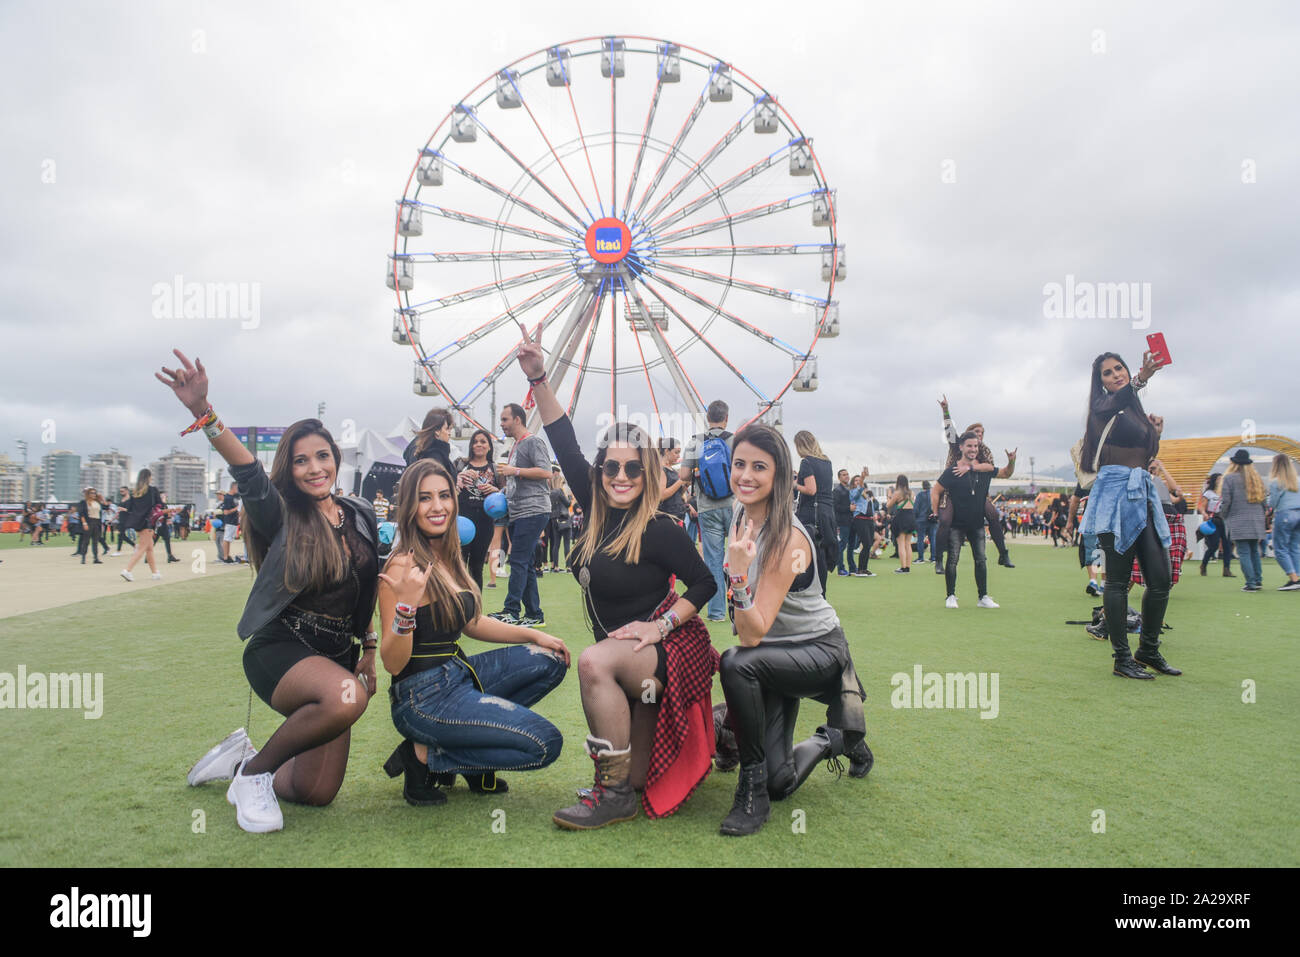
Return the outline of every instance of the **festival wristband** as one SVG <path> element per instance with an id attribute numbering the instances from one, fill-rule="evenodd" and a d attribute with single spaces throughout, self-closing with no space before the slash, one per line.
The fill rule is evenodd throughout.
<path id="1" fill-rule="evenodd" d="M 537 378 L 529 378 L 528 381 L 530 386 L 534 386 L 547 383 L 548 381 L 547 377 L 544 375 Z"/>
<path id="2" fill-rule="evenodd" d="M 215 418 L 212 422 L 201 426 L 205 435 L 210 441 L 214 441 L 226 430 L 224 424 L 219 418 Z"/>
<path id="3" fill-rule="evenodd" d="M 416 614 L 416 607 L 410 604 L 402 602 L 398 602 L 395 606 L 395 612 L 400 617 L 413 619 Z"/>
<path id="4" fill-rule="evenodd" d="M 217 421 L 217 417 L 210 404 L 200 416 L 188 427 L 180 433 L 182 437 L 192 433 L 207 425 Z"/>

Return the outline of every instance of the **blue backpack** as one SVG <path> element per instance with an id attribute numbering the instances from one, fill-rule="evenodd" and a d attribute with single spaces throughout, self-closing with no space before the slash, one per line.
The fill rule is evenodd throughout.
<path id="1" fill-rule="evenodd" d="M 726 439 L 731 434 L 725 433 L 721 436 L 708 436 L 702 444 L 698 462 L 698 474 L 700 487 L 706 496 L 712 499 L 725 499 L 732 494 L 729 483 L 731 455 Z"/>
<path id="2" fill-rule="evenodd" d="M 391 546 L 395 540 L 397 528 L 396 523 L 388 521 L 378 524 L 378 535 L 380 544 Z"/>

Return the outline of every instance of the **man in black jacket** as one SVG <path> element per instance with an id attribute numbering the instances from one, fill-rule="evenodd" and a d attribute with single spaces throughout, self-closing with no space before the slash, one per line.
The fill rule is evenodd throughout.
<path id="1" fill-rule="evenodd" d="M 839 545 L 837 571 L 838 576 L 850 576 L 856 570 L 853 558 L 853 547 L 854 543 L 852 521 L 853 514 L 849 490 L 849 472 L 845 469 L 840 469 L 837 475 L 837 483 L 832 490 L 832 494 L 835 520 L 837 527 Z M 847 551 L 847 570 L 844 558 Z"/>

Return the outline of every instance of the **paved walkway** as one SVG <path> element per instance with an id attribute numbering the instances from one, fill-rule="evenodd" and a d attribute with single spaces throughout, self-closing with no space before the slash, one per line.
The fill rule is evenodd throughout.
<path id="1" fill-rule="evenodd" d="M 172 541 L 172 551 L 181 562 L 168 564 L 161 543 L 154 548 L 162 580 L 151 580 L 149 567 L 143 559 L 133 569 L 134 582 L 126 582 L 120 575 L 132 553 L 124 551 L 120 557 L 101 557 L 102 565 L 95 565 L 89 556 L 85 565 L 71 555 L 73 549 L 65 536 L 44 545 L 0 549 L 0 618 L 63 606 L 71 603 L 217 575 L 240 573 L 252 580 L 247 565 L 226 565 L 216 561 L 214 544 L 206 541 Z M 233 544 L 232 555 L 243 555 L 242 542 Z"/>

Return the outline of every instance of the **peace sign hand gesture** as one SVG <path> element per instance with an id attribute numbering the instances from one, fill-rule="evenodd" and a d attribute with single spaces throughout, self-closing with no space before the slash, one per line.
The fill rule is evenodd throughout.
<path id="1" fill-rule="evenodd" d="M 172 389 L 180 402 L 196 417 L 202 415 L 208 407 L 207 395 L 208 389 L 208 377 L 201 360 L 196 359 L 194 364 L 177 348 L 172 351 L 181 362 L 181 368 L 175 369 L 161 368 L 166 375 L 155 373 L 156 378 Z"/>
<path id="2" fill-rule="evenodd" d="M 434 566 L 432 562 L 425 568 L 418 567 L 411 556 L 412 552 L 405 556 L 401 556 L 388 566 L 388 570 L 393 572 L 393 577 L 381 572 L 378 577 L 392 589 L 396 596 L 398 602 L 417 606 L 425 591 L 429 577 L 433 574 Z"/>
<path id="3" fill-rule="evenodd" d="M 737 527 L 728 545 L 728 566 L 738 574 L 744 574 L 748 569 L 757 553 L 757 546 L 753 536 L 753 520 L 747 520 L 744 528 Z"/>
<path id="4" fill-rule="evenodd" d="M 544 357 L 541 345 L 542 326 L 539 322 L 535 338 L 531 340 L 525 336 L 517 350 L 517 359 L 521 369 L 529 379 L 536 379 L 545 375 L 545 368 Z"/>

